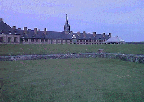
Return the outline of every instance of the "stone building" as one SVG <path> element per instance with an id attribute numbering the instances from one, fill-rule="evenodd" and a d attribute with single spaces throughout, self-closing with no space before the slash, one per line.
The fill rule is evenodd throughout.
<path id="1" fill-rule="evenodd" d="M 20 42 L 20 37 L 21 35 L 17 33 L 16 34 L 16 29 L 14 25 L 12 29 L 10 26 L 3 22 L 2 18 L 0 18 L 0 44 L 19 44 Z"/>
<path id="2" fill-rule="evenodd" d="M 20 35 L 16 35 L 4 34 L 0 34 L 0 44 L 20 44 Z"/>
<path id="3" fill-rule="evenodd" d="M 95 32 L 94 32 L 91 34 L 84 31 L 82 33 L 80 32 L 75 33 L 72 31 L 70 31 L 70 26 L 68 22 L 67 15 L 66 13 L 66 21 L 64 27 L 64 31 L 60 32 L 52 31 L 47 31 L 47 30 L 45 27 L 43 31 L 41 31 L 36 28 L 33 29 L 35 30 L 28 29 L 25 26 L 23 30 L 20 28 L 16 28 L 16 26 L 11 27 L 5 23 L 4 23 L 2 18 L 0 18 L 0 44 L 33 44 L 83 44 L 87 45 L 96 44 L 102 44 L 111 37 L 111 33 L 107 34 L 103 33 L 104 34 L 98 34 Z"/>

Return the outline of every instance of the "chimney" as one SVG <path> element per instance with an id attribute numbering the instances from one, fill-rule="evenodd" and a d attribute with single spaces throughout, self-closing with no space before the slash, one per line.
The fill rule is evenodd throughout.
<path id="1" fill-rule="evenodd" d="M 105 37 L 105 33 L 103 33 L 103 37 Z"/>
<path id="2" fill-rule="evenodd" d="M 27 33 L 30 34 L 31 33 L 31 29 L 28 29 Z"/>
<path id="3" fill-rule="evenodd" d="M 0 18 L 0 22 L 3 21 L 3 18 Z"/>
<path id="4" fill-rule="evenodd" d="M 47 31 L 45 27 L 44 30 L 44 34 L 46 35 L 47 32 L 45 31 Z"/>
<path id="5" fill-rule="evenodd" d="M 21 28 L 18 28 L 18 30 L 21 30 Z"/>
<path id="6" fill-rule="evenodd" d="M 37 34 L 37 28 L 34 28 L 34 34 Z"/>
<path id="7" fill-rule="evenodd" d="M 16 26 L 11 27 L 13 28 L 14 31 L 16 28 Z"/>
<path id="8" fill-rule="evenodd" d="M 109 33 L 109 37 L 111 37 L 111 33 Z"/>
<path id="9" fill-rule="evenodd" d="M 16 26 L 13 26 L 12 28 L 12 32 L 16 34 Z"/>
<path id="10" fill-rule="evenodd" d="M 71 31 L 70 34 L 73 34 L 73 31 Z"/>
<path id="11" fill-rule="evenodd" d="M 83 36 L 86 37 L 86 34 L 84 30 L 83 32 Z"/>
<path id="12" fill-rule="evenodd" d="M 80 36 L 80 32 L 78 30 L 77 35 Z"/>
<path id="13" fill-rule="evenodd" d="M 24 27 L 24 33 L 27 34 L 27 27 Z"/>
<path id="14" fill-rule="evenodd" d="M 96 37 L 96 32 L 93 32 L 93 37 Z"/>

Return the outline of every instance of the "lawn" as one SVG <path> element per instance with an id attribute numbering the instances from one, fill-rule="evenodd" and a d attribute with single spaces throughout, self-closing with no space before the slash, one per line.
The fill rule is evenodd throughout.
<path id="1" fill-rule="evenodd" d="M 117 53 L 134 54 L 144 54 L 144 45 L 142 44 L 136 44 L 138 45 L 132 44 L 115 45 L 71 45 L 65 44 L 63 45 L 59 44 L 61 45 L 55 44 L 30 44 L 32 45 L 26 44 L 27 45 L 21 44 L 16 45 L 12 44 L 1 44 L 0 47 L 0 55 L 15 55 L 32 54 L 46 54 L 63 53 L 78 53 L 93 52 L 97 52 L 98 49 L 104 49 L 105 52 L 113 53 Z"/>
<path id="2" fill-rule="evenodd" d="M 0 101 L 9 102 L 41 102 L 39 101 L 48 102 L 140 102 L 144 101 L 144 64 L 141 64 L 112 59 L 98 58 L 81 58 L 77 59 L 59 59 L 37 60 L 13 61 L 0 61 L 0 80 L 4 82 L 2 89 L 2 93 L 0 97 Z"/>

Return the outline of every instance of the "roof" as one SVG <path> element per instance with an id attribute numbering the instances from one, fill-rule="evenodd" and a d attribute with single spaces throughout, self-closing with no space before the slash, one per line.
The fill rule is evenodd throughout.
<path id="1" fill-rule="evenodd" d="M 115 36 L 117 37 L 113 37 L 109 38 L 106 42 L 105 40 L 105 43 L 112 42 L 123 42 L 125 41 L 120 38 L 121 37 Z"/>
<path id="2" fill-rule="evenodd" d="M 72 39 L 72 36 L 75 35 L 76 37 L 76 39 L 82 40 L 80 39 L 88 40 L 92 39 L 93 40 L 100 40 L 107 39 L 105 40 L 109 39 L 109 35 L 102 36 L 104 35 L 102 34 L 96 34 L 95 38 L 93 35 L 94 34 L 90 34 L 85 32 L 85 34 L 81 33 L 78 34 L 76 33 L 65 34 L 64 30 L 63 32 L 50 31 L 46 31 L 46 34 L 44 34 L 44 31 L 37 31 L 37 34 L 34 33 L 34 30 L 32 30 L 28 29 L 26 34 L 23 33 L 25 33 L 24 30 L 11 28 L 11 27 L 2 21 L 0 23 L 0 32 L 2 29 L 3 33 L 8 34 L 9 34 L 9 31 L 11 31 L 11 34 L 20 34 L 21 36 L 21 38 L 39 38 L 43 39 L 41 38 L 48 39 Z"/>
<path id="3" fill-rule="evenodd" d="M 11 27 L 2 21 L 0 23 L 0 31 L 4 32 L 2 33 L 8 34 L 9 32 L 10 29 L 11 31 Z"/>
<path id="4" fill-rule="evenodd" d="M 103 34 L 96 34 L 95 38 L 93 35 L 94 34 L 91 34 L 85 33 L 85 37 L 83 33 L 80 33 L 79 35 L 76 33 L 73 34 L 76 36 L 76 39 L 81 39 L 79 40 L 83 39 L 88 40 L 92 39 L 93 40 L 97 40 L 108 39 L 109 37 L 109 35 L 107 35 L 103 36 Z"/>

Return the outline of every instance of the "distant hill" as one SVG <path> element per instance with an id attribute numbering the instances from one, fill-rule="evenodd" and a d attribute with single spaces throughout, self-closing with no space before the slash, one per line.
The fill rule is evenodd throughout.
<path id="1" fill-rule="evenodd" d="M 144 42 L 126 42 L 126 44 L 144 44 Z"/>

